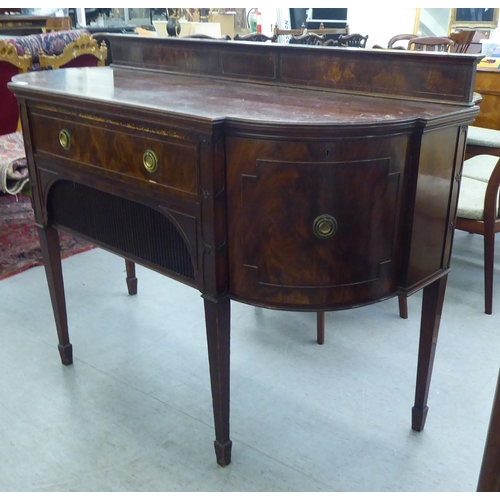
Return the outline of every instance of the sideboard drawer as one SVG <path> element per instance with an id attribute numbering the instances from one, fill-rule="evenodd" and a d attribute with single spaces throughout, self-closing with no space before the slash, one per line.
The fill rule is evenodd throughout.
<path id="1" fill-rule="evenodd" d="M 44 154 L 78 163 L 80 167 L 94 167 L 148 182 L 153 182 L 186 194 L 196 196 L 198 192 L 198 178 L 199 148 L 196 142 L 144 132 L 140 135 L 135 131 L 129 132 L 124 128 L 107 128 L 101 124 L 81 123 L 63 118 L 50 117 L 34 112 L 32 116 L 33 134 L 33 149 L 36 154 Z"/>

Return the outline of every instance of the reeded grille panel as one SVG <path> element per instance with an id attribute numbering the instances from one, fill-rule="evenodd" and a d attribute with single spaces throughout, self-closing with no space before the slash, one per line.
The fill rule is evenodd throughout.
<path id="1" fill-rule="evenodd" d="M 186 244 L 179 232 L 172 222 L 158 212 L 144 205 L 70 181 L 58 181 L 51 187 L 47 203 L 49 222 L 70 228 L 98 242 L 123 251 L 157 265 L 166 270 L 174 272 L 194 281 L 194 272 L 191 257 Z"/>

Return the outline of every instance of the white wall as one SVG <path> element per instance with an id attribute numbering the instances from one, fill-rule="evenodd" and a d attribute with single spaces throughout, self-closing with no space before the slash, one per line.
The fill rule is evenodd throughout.
<path id="1" fill-rule="evenodd" d="M 261 13 L 262 28 L 262 32 L 268 36 L 272 36 L 274 27 L 277 21 L 277 15 L 278 9 L 274 6 L 262 6 L 258 8 Z"/>
<path id="2" fill-rule="evenodd" d="M 450 18 L 450 8 L 422 8 L 420 12 L 420 21 L 418 30 L 418 34 L 422 36 L 444 36 L 448 33 Z"/>
<path id="3" fill-rule="evenodd" d="M 387 12 L 381 11 L 380 7 L 348 7 L 348 22 L 351 33 L 359 33 L 363 35 L 369 34 L 367 48 L 376 44 L 386 47 L 389 39 L 396 34 L 413 32 L 415 23 L 416 8 L 396 7 L 391 7 Z M 274 6 L 261 6 L 257 8 L 262 15 L 262 30 L 264 34 L 272 35 L 274 26 L 277 21 L 277 8 Z"/>
<path id="4" fill-rule="evenodd" d="M 379 5 L 367 6 L 363 1 L 364 6 L 348 7 L 348 22 L 351 33 L 358 33 L 369 36 L 367 46 L 379 45 L 386 48 L 390 37 L 398 34 L 414 32 L 417 9 L 408 7 L 391 7 L 384 11 Z M 450 8 L 422 8 L 420 14 L 421 23 L 436 35 L 446 35 L 448 28 Z M 273 6 L 262 6 L 258 8 L 262 15 L 262 32 L 270 36 L 277 19 L 277 8 Z M 500 28 L 491 32 L 490 39 L 500 40 Z"/>
<path id="5" fill-rule="evenodd" d="M 355 7 L 348 7 L 347 15 L 350 33 L 358 33 L 362 35 L 368 35 L 367 48 L 376 45 L 383 47 L 387 47 L 389 39 L 398 34 L 409 33 L 413 33 L 415 24 L 416 8 L 400 7 L 391 7 L 384 10 L 377 6 L 372 8 L 365 6 L 357 6 Z"/>

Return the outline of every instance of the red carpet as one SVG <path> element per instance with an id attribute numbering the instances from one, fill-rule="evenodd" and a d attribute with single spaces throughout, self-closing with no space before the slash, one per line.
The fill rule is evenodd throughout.
<path id="1" fill-rule="evenodd" d="M 5 195 L 0 192 L 0 280 L 21 272 L 31 267 L 43 264 L 37 229 L 34 223 L 34 216 L 30 198 L 20 195 Z M 60 232 L 61 257 L 65 258 L 78 253 L 89 250 L 95 247 L 87 242 L 64 233 Z"/>

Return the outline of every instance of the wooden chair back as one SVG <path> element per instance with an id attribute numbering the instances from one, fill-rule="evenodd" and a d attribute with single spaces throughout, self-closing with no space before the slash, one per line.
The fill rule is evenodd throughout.
<path id="1" fill-rule="evenodd" d="M 326 39 L 331 39 L 330 36 L 347 35 L 350 33 L 348 24 L 346 24 L 345 28 L 325 28 L 322 22 L 318 28 L 307 28 L 303 22 L 300 29 L 291 29 L 287 30 L 278 28 L 277 23 L 274 28 L 273 33 L 276 37 L 284 35 L 292 37 L 293 36 L 299 36 L 308 33 L 314 33 L 320 36 L 325 36 Z M 329 45 L 336 45 L 334 42 Z"/>
<path id="2" fill-rule="evenodd" d="M 96 40 L 89 34 L 83 34 L 72 42 L 68 44 L 60 55 L 46 55 L 42 49 L 40 49 L 39 56 L 39 60 L 40 68 L 45 69 L 56 69 L 73 67 L 104 66 L 107 58 L 108 49 L 104 41 L 99 47 Z"/>
<path id="3" fill-rule="evenodd" d="M 445 37 L 415 37 L 410 39 L 408 43 L 408 50 L 421 51 L 448 52 L 450 51 L 454 41 L 449 38 Z"/>
<path id="4" fill-rule="evenodd" d="M 318 28 L 307 28 L 307 31 L 315 33 L 319 35 L 349 35 L 350 33 L 349 26 L 346 22 L 346 24 L 345 28 L 325 28 L 323 22 L 321 22 Z"/>
<path id="5" fill-rule="evenodd" d="M 206 34 L 200 33 L 195 33 L 193 34 L 188 35 L 181 37 L 183 38 L 194 39 L 198 39 L 219 40 L 231 40 L 231 38 L 229 35 L 225 35 L 221 37 L 214 37 Z"/>
<path id="6" fill-rule="evenodd" d="M 454 41 L 451 48 L 451 52 L 456 53 L 466 53 L 473 39 L 476 32 L 475 30 L 463 30 L 449 34 L 449 38 Z"/>
<path id="7" fill-rule="evenodd" d="M 389 40 L 387 48 L 392 49 L 407 49 L 407 44 L 400 44 L 399 42 L 405 41 L 406 42 L 417 36 L 418 35 L 412 34 L 400 34 L 394 36 Z"/>
<path id="8" fill-rule="evenodd" d="M 367 43 L 368 35 L 364 36 L 360 34 L 355 33 L 353 34 L 345 35 L 341 35 L 338 39 L 338 46 L 343 47 L 354 47 L 365 48 Z"/>
<path id="9" fill-rule="evenodd" d="M 297 29 L 284 29 L 278 28 L 278 24 L 275 24 L 273 31 L 273 35 L 277 37 L 282 35 L 287 36 L 294 36 L 301 35 L 305 32 L 306 28 L 304 23 L 303 22 L 301 28 Z"/>
<path id="10" fill-rule="evenodd" d="M 242 35 L 236 34 L 234 37 L 234 41 L 241 41 L 262 42 L 270 42 L 274 43 L 277 42 L 278 35 L 274 34 L 270 37 L 262 33 L 248 33 L 250 34 Z"/>
<path id="11" fill-rule="evenodd" d="M 316 33 L 308 32 L 301 35 L 296 36 L 292 36 L 289 41 L 290 44 L 314 45 L 323 45 L 326 40 L 326 35 L 319 35 Z"/>

